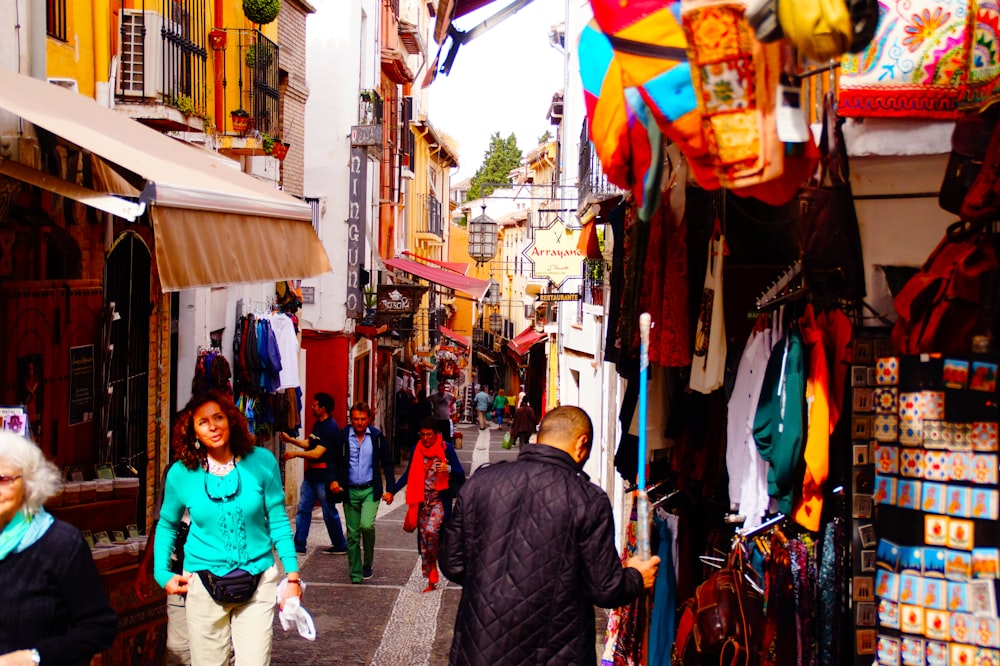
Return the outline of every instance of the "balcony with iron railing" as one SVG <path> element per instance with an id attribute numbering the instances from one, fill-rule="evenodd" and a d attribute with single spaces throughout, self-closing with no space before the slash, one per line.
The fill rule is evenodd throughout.
<path id="1" fill-rule="evenodd" d="M 596 152 L 588 136 L 587 124 L 585 120 L 580 143 L 578 193 L 578 205 L 581 210 L 591 203 L 607 199 L 625 193 L 622 189 L 610 182 L 604 172 Z"/>
<path id="2" fill-rule="evenodd" d="M 225 67 L 222 83 L 227 105 L 232 98 L 231 85 L 236 87 L 238 107 L 223 109 L 228 115 L 226 129 L 227 133 L 242 134 L 252 131 L 270 134 L 273 138 L 281 135 L 279 79 L 279 67 L 280 47 L 258 30 L 227 29 L 223 45 Z M 242 124 L 235 126 L 232 111 L 244 110 L 250 117 L 248 127 L 242 129 Z"/>
<path id="3" fill-rule="evenodd" d="M 416 233 L 430 235 L 424 240 L 439 241 L 443 239 L 443 221 L 441 201 L 435 196 L 428 194 L 416 196 L 417 202 L 415 217 L 416 223 L 414 227 Z"/>

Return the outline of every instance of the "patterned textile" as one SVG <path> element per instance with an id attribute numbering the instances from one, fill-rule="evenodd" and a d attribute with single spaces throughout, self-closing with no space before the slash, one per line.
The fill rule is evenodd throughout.
<path id="1" fill-rule="evenodd" d="M 645 594 L 641 594 L 637 600 L 625 606 L 611 610 L 609 614 L 604 649 L 601 660 L 601 666 L 637 666 L 644 664 L 646 615 L 648 606 Z M 626 543 L 620 560 L 624 562 L 635 554 L 637 549 L 637 508 L 634 502 L 635 496 L 633 492 L 633 503 L 626 535 Z"/>
<path id="2" fill-rule="evenodd" d="M 825 525 L 822 547 L 822 556 L 819 569 L 818 585 L 821 607 L 828 609 L 840 609 L 842 605 L 841 599 L 844 592 L 844 577 L 845 555 L 849 550 L 845 521 L 840 518 L 836 518 Z M 842 612 L 821 613 L 818 619 L 819 625 L 819 666 L 837 666 L 841 663 L 841 652 L 842 648 L 840 638 Z"/>
<path id="3" fill-rule="evenodd" d="M 765 578 L 766 612 L 761 651 L 761 666 L 779 666 L 795 664 L 797 642 L 787 628 L 796 625 L 795 589 L 787 540 L 777 531 L 771 540 L 771 555 L 767 562 Z"/>
<path id="4" fill-rule="evenodd" d="M 744 15 L 744 4 L 722 0 L 684 0 L 682 18 L 691 68 L 691 75 L 702 118 L 702 131 L 713 159 L 713 168 L 723 186 L 733 188 L 744 187 L 775 179 L 781 175 L 783 166 L 783 147 L 777 136 L 773 115 L 781 61 L 780 46 L 776 44 L 764 45 L 756 41 Z"/>
<path id="5" fill-rule="evenodd" d="M 848 54 L 842 59 L 838 113 L 843 116 L 902 117 L 952 119 L 962 110 L 983 108 L 1000 97 L 1000 43 L 997 38 L 1000 25 L 1000 4 L 995 0 L 881 0 L 879 28 L 871 44 L 859 55 Z"/>
<path id="6" fill-rule="evenodd" d="M 816 583 L 817 579 L 815 542 L 807 535 L 803 535 L 788 542 L 794 586 L 797 612 L 796 617 L 798 644 L 798 659 L 796 663 L 800 666 L 817 666 L 816 619 Z"/>
<path id="7" fill-rule="evenodd" d="M 444 508 L 437 485 L 438 473 L 433 469 L 436 462 L 436 458 L 424 458 L 424 481 L 423 490 L 424 498 L 418 513 L 418 523 L 420 538 L 420 552 L 422 560 L 422 572 L 424 577 L 437 579 L 437 563 L 441 528 L 444 518 Z"/>

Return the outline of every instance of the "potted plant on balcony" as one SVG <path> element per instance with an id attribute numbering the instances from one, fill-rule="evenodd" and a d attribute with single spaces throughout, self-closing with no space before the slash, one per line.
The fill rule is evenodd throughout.
<path id="1" fill-rule="evenodd" d="M 275 144 L 275 139 L 270 134 L 266 132 L 262 132 L 260 135 L 261 146 L 265 154 L 270 155 L 272 154 Z"/>
<path id="2" fill-rule="evenodd" d="M 245 53 L 245 62 L 248 68 L 253 69 L 258 66 L 265 69 L 271 65 L 273 57 L 271 50 L 261 45 L 251 44 L 247 49 Z"/>
<path id="3" fill-rule="evenodd" d="M 242 134 L 249 128 L 250 120 L 250 114 L 244 109 L 240 108 L 231 112 L 231 118 L 234 132 Z"/>
<path id="4" fill-rule="evenodd" d="M 280 161 L 285 159 L 291 144 L 281 141 L 274 141 L 271 152 L 272 156 Z"/>
<path id="5" fill-rule="evenodd" d="M 254 23 L 262 25 L 270 23 L 276 19 L 280 11 L 281 5 L 280 0 L 243 0 L 243 10 L 247 19 Z"/>

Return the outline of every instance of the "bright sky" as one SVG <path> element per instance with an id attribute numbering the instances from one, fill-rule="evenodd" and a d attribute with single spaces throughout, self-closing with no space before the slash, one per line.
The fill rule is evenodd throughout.
<path id="1" fill-rule="evenodd" d="M 536 0 L 511 17 L 460 48 L 449 75 L 440 74 L 430 88 L 428 116 L 434 126 L 454 139 L 461 167 L 452 178 L 453 183 L 472 176 L 482 163 L 492 133 L 499 132 L 503 139 L 513 132 L 523 154 L 537 146 L 537 139 L 548 130 L 554 135 L 555 129 L 546 118 L 553 94 L 563 88 L 563 55 L 547 43 L 550 27 L 564 20 L 565 0 Z M 454 22 L 459 29 L 469 30 L 510 3 L 504 1 L 495 2 Z"/>

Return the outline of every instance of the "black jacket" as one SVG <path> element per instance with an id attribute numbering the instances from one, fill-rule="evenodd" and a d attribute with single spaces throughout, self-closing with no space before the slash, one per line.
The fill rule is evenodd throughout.
<path id="1" fill-rule="evenodd" d="M 371 478 L 373 485 L 373 496 L 376 501 L 380 500 L 385 488 L 391 489 L 395 486 L 394 463 L 392 452 L 383 433 L 373 426 L 369 426 L 368 431 L 373 445 Z M 336 445 L 330 453 L 330 459 L 336 470 L 336 479 L 344 490 L 348 490 L 349 470 L 349 437 L 353 429 L 349 424 L 339 432 Z M 340 501 L 344 500 L 344 494 L 337 496 L 330 492 L 329 486 L 327 486 L 327 497 L 332 501 Z M 385 484 L 378 469 L 380 465 L 385 477 Z"/>
<path id="2" fill-rule="evenodd" d="M 643 588 L 642 576 L 637 570 L 623 568 L 616 549 L 612 508 L 606 495 L 587 477 L 568 454 L 545 445 L 527 445 L 514 463 L 502 463 L 481 468 L 465 483 L 442 534 L 439 564 L 446 577 L 463 586 L 450 657 L 450 665 L 513 664 L 596 664 L 595 605 L 608 608 L 621 606 L 635 598 Z"/>

